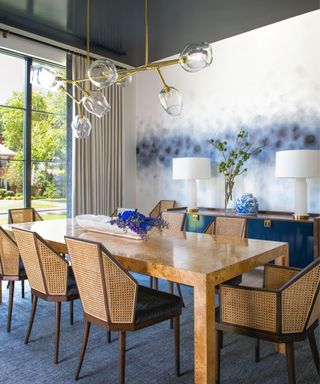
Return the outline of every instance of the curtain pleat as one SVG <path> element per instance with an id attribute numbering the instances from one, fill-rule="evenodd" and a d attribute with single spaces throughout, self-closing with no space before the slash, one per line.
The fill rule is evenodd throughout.
<path id="1" fill-rule="evenodd" d="M 111 111 L 101 118 L 95 116 L 84 111 L 84 115 L 89 118 L 92 125 L 91 135 L 88 138 L 80 140 L 74 138 L 73 179 L 73 215 L 86 214 L 100 214 L 109 215 L 118 207 L 122 207 L 122 192 L 123 188 L 122 179 L 123 172 L 122 149 L 122 91 L 121 87 L 115 85 L 101 90 L 103 92 L 111 106 Z M 72 60 L 72 70 L 74 79 L 86 76 L 86 59 L 77 55 L 73 55 Z M 79 89 L 74 88 L 74 94 L 78 99 L 81 97 Z M 74 113 L 77 114 L 77 109 L 74 105 Z"/>

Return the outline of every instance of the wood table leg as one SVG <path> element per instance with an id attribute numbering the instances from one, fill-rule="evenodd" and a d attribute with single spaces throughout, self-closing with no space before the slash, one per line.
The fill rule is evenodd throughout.
<path id="1" fill-rule="evenodd" d="M 214 301 L 215 287 L 205 278 L 202 280 L 198 281 L 194 288 L 194 366 L 195 376 L 194 383 L 197 384 L 214 384 L 216 372 L 216 347 L 215 324 L 215 310 Z"/>
<path id="2" fill-rule="evenodd" d="M 285 266 L 289 266 L 289 254 L 287 251 L 287 254 L 283 256 L 276 259 L 275 258 L 275 263 L 276 265 Z M 286 345 L 283 343 L 279 344 L 275 344 L 275 351 L 282 354 L 286 355 Z"/>

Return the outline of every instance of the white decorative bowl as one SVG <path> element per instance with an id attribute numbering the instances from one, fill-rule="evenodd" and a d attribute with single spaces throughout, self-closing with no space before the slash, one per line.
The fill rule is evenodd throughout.
<path id="1" fill-rule="evenodd" d="M 115 224 L 109 224 L 112 218 L 108 216 L 101 215 L 95 216 L 97 215 L 80 215 L 75 217 L 76 221 L 78 225 L 87 230 L 112 235 L 123 237 L 140 240 L 143 239 L 138 234 L 129 229 L 127 230 L 120 228 Z"/>

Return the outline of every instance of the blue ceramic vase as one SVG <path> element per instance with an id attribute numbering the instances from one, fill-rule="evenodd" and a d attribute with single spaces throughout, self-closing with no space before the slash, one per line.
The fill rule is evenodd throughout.
<path id="1" fill-rule="evenodd" d="M 236 206 L 236 210 L 237 214 L 242 215 L 256 215 L 258 210 L 258 202 L 256 198 L 250 193 L 246 193 L 237 199 Z"/>

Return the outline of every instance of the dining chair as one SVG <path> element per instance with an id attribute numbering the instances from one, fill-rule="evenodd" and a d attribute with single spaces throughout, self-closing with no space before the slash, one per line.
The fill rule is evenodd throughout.
<path id="1" fill-rule="evenodd" d="M 164 228 L 162 231 L 169 233 L 179 232 L 183 231 L 186 216 L 185 213 L 174 213 L 162 212 L 160 217 L 168 223 L 168 228 Z M 150 288 L 153 288 L 158 289 L 158 278 L 150 277 Z M 169 294 L 174 292 L 174 283 L 169 281 L 168 282 L 168 290 Z M 183 297 L 180 285 L 179 283 L 175 283 L 179 295 L 183 303 Z"/>
<path id="2" fill-rule="evenodd" d="M 260 340 L 264 340 L 277 343 L 285 343 L 289 384 L 295 384 L 294 342 L 302 341 L 308 338 L 317 372 L 319 373 L 319 354 L 315 338 L 314 331 L 318 324 L 318 317 L 320 313 L 320 297 L 319 293 L 320 277 L 320 263 L 318 258 L 302 270 L 295 268 L 266 264 L 264 270 L 264 283 L 263 288 L 241 286 L 237 287 L 223 284 L 220 287 L 220 309 L 219 314 L 216 318 L 217 342 L 217 359 L 218 369 L 217 381 L 220 381 L 220 343 L 223 332 L 229 332 L 252 337 L 257 339 L 255 357 L 257 363 L 260 359 Z"/>
<path id="3" fill-rule="evenodd" d="M 32 328 L 36 310 L 38 299 L 39 298 L 49 302 L 55 302 L 55 315 L 56 321 L 55 334 L 54 363 L 58 364 L 60 331 L 61 313 L 61 302 L 70 302 L 70 323 L 73 324 L 73 301 L 79 298 L 79 295 L 71 268 L 66 260 L 50 246 L 50 244 L 40 237 L 37 233 L 19 228 L 12 227 L 13 232 L 15 237 L 31 288 L 32 298 L 32 307 L 28 329 L 25 338 L 25 344 L 28 343 Z"/>
<path id="4" fill-rule="evenodd" d="M 84 312 L 85 325 L 79 362 L 74 379 L 78 380 L 85 353 L 91 324 L 96 325 L 111 331 L 119 331 L 120 363 L 120 383 L 125 384 L 125 364 L 126 332 L 138 330 L 161 322 L 170 319 L 174 319 L 175 360 L 176 368 L 176 373 L 179 377 L 180 371 L 179 321 L 182 308 L 182 302 L 180 298 L 174 295 L 158 291 L 139 285 L 136 281 L 110 253 L 106 248 L 99 243 L 73 238 L 65 237 Z"/>
<path id="5" fill-rule="evenodd" d="M 161 200 L 153 207 L 154 208 L 150 211 L 149 216 L 152 217 L 160 218 L 162 212 L 168 209 L 174 208 L 175 206 L 176 201 L 174 200 Z"/>
<path id="6" fill-rule="evenodd" d="M 12 313 L 14 297 L 14 291 L 15 281 L 23 281 L 27 278 L 25 270 L 19 254 L 19 250 L 16 243 L 6 231 L 0 226 L 0 285 L 2 285 L 2 281 L 9 281 L 9 296 L 8 313 L 7 328 L 7 332 L 10 332 L 11 328 Z"/>
<path id="7" fill-rule="evenodd" d="M 237 237 L 241 238 L 245 238 L 246 237 L 247 227 L 247 222 L 246 218 L 223 217 L 216 217 L 214 221 L 213 230 L 212 234 L 216 235 L 227 236 Z"/>
<path id="8" fill-rule="evenodd" d="M 222 217 L 216 217 L 213 224 L 212 231 L 212 235 L 223 236 L 227 236 L 241 238 L 245 238 L 247 235 L 247 222 L 246 218 Z M 231 279 L 226 282 L 228 284 L 237 285 L 241 284 L 242 280 L 242 275 L 239 275 Z"/>
<path id="9" fill-rule="evenodd" d="M 11 224 L 15 224 L 27 222 L 42 221 L 43 221 L 42 217 L 39 214 L 34 208 L 20 208 L 16 209 L 9 209 L 8 212 L 8 223 Z"/>
<path id="10" fill-rule="evenodd" d="M 17 208 L 15 209 L 8 209 L 8 223 L 11 224 L 17 224 L 27 222 L 39 221 L 43 221 L 43 219 L 42 218 L 34 208 Z M 25 289 L 24 280 L 21 280 L 21 290 L 22 298 L 26 297 L 25 296 Z"/>

